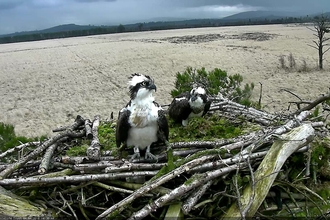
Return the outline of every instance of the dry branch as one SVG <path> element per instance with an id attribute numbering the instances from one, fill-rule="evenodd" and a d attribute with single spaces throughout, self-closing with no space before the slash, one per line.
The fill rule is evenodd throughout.
<path id="1" fill-rule="evenodd" d="M 227 173 L 242 167 L 246 166 L 246 164 L 244 163 L 241 163 L 226 167 L 213 171 L 209 171 L 202 174 L 196 174 L 190 178 L 191 182 L 187 183 L 189 180 L 184 184 L 177 188 L 173 190 L 169 193 L 148 204 L 143 208 L 137 212 L 132 215 L 129 219 L 131 220 L 135 220 L 142 219 L 159 208 L 163 206 L 169 202 L 175 199 L 180 197 L 191 190 L 209 181 Z M 97 219 L 101 219 L 99 215 Z"/>
<path id="2" fill-rule="evenodd" d="M 176 142 L 170 144 L 174 156 L 181 156 L 171 167 L 166 163 L 167 155 L 165 151 L 157 155 L 159 159 L 157 163 L 141 160 L 136 163 L 110 156 L 101 156 L 98 134 L 98 127 L 100 123 L 100 116 L 95 116 L 93 123 L 79 115 L 72 126 L 58 129 L 62 132 L 38 145 L 35 149 L 23 157 L 16 163 L 0 165 L 0 184 L 11 188 L 32 189 L 36 187 L 43 190 L 53 187 L 52 192 L 47 192 L 52 201 L 45 198 L 43 203 L 60 211 L 59 213 L 76 218 L 80 218 L 78 211 L 87 219 L 96 217 L 89 217 L 89 209 L 97 209 L 97 219 L 102 219 L 115 214 L 126 214 L 125 210 L 130 204 L 142 202 L 145 196 L 150 196 L 153 202 L 149 204 L 143 202 L 136 213 L 132 214 L 131 219 L 141 219 L 174 200 L 181 200 L 177 205 L 171 205 L 177 214 L 191 215 L 199 199 L 204 195 L 209 195 L 209 191 L 213 191 L 216 184 L 232 172 L 248 174 L 252 183 L 253 195 L 258 198 L 258 185 L 267 179 L 275 178 L 278 171 L 289 155 L 295 152 L 305 152 L 310 148 L 303 145 L 313 140 L 313 136 L 308 132 L 314 128 L 320 133 L 328 134 L 325 124 L 317 119 L 305 122 L 310 113 L 306 111 L 298 111 L 298 116 L 288 115 L 273 115 L 237 104 L 228 100 L 221 100 L 212 106 L 212 111 L 221 110 L 221 114 L 241 121 L 245 119 L 258 123 L 261 129 L 232 139 L 213 141 Z M 86 152 L 86 156 L 78 156 L 72 157 L 64 156 L 59 152 L 65 152 L 73 143 L 77 143 L 77 138 L 91 139 L 91 144 Z M 239 202 L 241 210 L 235 212 L 239 217 L 250 216 L 259 206 L 250 193 L 244 201 L 246 195 L 245 190 Z M 271 159 L 276 161 L 277 166 L 271 173 L 261 174 L 256 173 L 251 175 L 253 169 L 263 167 L 266 161 L 270 164 Z M 273 154 L 270 159 L 265 159 L 272 151 L 271 146 L 277 146 L 282 144 L 286 154 L 280 154 L 277 161 Z M 131 178 L 147 177 L 151 179 L 143 184 L 124 182 L 125 178 Z M 0 154 L 0 158 L 30 145 L 24 144 Z M 313 108 L 330 97 L 327 96 L 314 101 Z M 94 205 L 88 203 L 95 198 L 104 202 Z M 285 124 L 281 126 L 275 126 L 276 122 L 283 119 Z M 265 190 L 266 195 L 273 180 L 270 180 Z M 203 201 L 207 203 L 211 199 L 205 199 L 197 206 L 202 206 Z M 71 188 L 61 188 L 66 182 Z M 299 137 L 288 135 L 304 133 Z M 77 202 L 72 200 L 72 196 L 79 198 Z M 120 196 L 114 200 L 109 195 Z M 236 196 L 226 195 L 236 200 Z M 104 208 L 104 204 L 108 204 L 110 208 Z M 259 202 L 263 201 L 265 197 L 260 197 Z M 238 195 L 242 194 L 237 186 Z M 93 191 L 88 187 L 93 186 Z M 182 207 L 182 212 L 177 208 Z M 156 147 L 161 149 L 161 145 Z"/>
<path id="3" fill-rule="evenodd" d="M 17 162 L 8 166 L 7 168 L 0 173 L 0 179 L 3 179 L 10 175 L 10 174 L 16 170 L 21 167 L 29 161 L 36 158 L 36 157 L 50 146 L 59 140 L 65 137 L 80 137 L 84 136 L 84 132 L 79 133 L 77 132 L 70 131 L 66 131 L 49 139 L 44 142 L 37 148 L 29 154 L 26 156 L 22 158 Z"/>
<path id="4" fill-rule="evenodd" d="M 91 121 L 88 119 L 87 120 L 86 118 L 85 123 L 86 137 L 89 139 L 93 139 L 92 129 L 92 125 L 93 125 Z"/>
<path id="5" fill-rule="evenodd" d="M 211 181 L 209 181 L 205 184 L 200 187 L 190 195 L 187 199 L 182 205 L 182 210 L 184 214 L 188 215 L 191 210 L 193 207 L 213 183 L 212 179 Z"/>
<path id="6" fill-rule="evenodd" d="M 132 194 L 120 202 L 114 205 L 108 209 L 100 215 L 99 215 L 97 219 L 101 219 L 107 216 L 112 212 L 118 209 L 122 211 L 126 205 L 130 203 L 134 200 L 153 189 L 176 177 L 177 176 L 198 165 L 204 162 L 210 158 L 206 156 L 202 157 L 198 158 L 191 161 L 183 165 L 164 175 L 163 175 L 157 179 L 150 182 L 144 186 L 137 190 Z"/>
<path id="7" fill-rule="evenodd" d="M 39 168 L 38 173 L 40 174 L 44 174 L 48 171 L 49 165 L 55 150 L 56 150 L 56 149 L 58 145 L 58 143 L 55 143 L 53 144 L 48 148 L 46 150 L 40 165 Z"/>
<path id="8" fill-rule="evenodd" d="M 294 129 L 287 134 L 282 135 L 279 140 L 275 141 L 260 165 L 257 171 L 255 172 L 254 177 L 256 181 L 254 186 L 255 190 L 252 190 L 251 185 L 245 188 L 243 195 L 239 199 L 242 206 L 247 206 L 253 193 L 255 197 L 254 201 L 247 211 L 245 216 L 241 216 L 242 213 L 236 204 L 232 205 L 230 209 L 226 213 L 222 218 L 225 219 L 231 217 L 241 218 L 245 219 L 245 217 L 253 217 L 261 204 L 264 200 L 277 175 L 284 163 L 290 155 L 300 148 L 306 145 L 313 140 L 314 136 L 314 130 L 310 124 L 306 124 Z"/>
<path id="9" fill-rule="evenodd" d="M 11 148 L 4 152 L 0 154 L 0 159 L 5 157 L 10 154 L 11 154 L 16 151 L 19 151 L 27 147 L 32 146 L 36 146 L 40 144 L 40 141 L 36 141 L 34 142 L 30 142 L 22 144 L 18 146 L 14 146 L 16 147 Z"/>
<path id="10" fill-rule="evenodd" d="M 96 160 L 96 161 L 100 160 L 101 155 L 100 148 L 100 144 L 98 136 L 98 129 L 100 122 L 100 116 L 98 115 L 96 116 L 95 116 L 92 127 L 92 134 L 93 138 L 91 144 L 87 149 L 86 153 L 88 158 L 92 160 Z"/>
<path id="11" fill-rule="evenodd" d="M 0 180 L 0 185 L 9 185 L 13 186 L 32 185 L 38 186 L 41 185 L 45 186 L 46 185 L 51 185 L 59 183 L 73 183 L 91 181 L 110 180 L 114 180 L 128 177 L 147 176 L 153 176 L 158 172 L 154 171 L 139 171 L 135 172 L 131 172 L 100 174 L 94 174 L 78 175 L 55 177 L 32 177 L 22 178 L 8 179 L 4 179 Z"/>

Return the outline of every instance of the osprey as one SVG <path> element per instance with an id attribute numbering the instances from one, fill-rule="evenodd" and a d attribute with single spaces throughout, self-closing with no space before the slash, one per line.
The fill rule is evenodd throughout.
<path id="1" fill-rule="evenodd" d="M 156 87 L 152 78 L 146 75 L 138 74 L 136 73 L 131 75 L 128 85 L 131 100 L 128 103 L 124 108 L 120 110 L 117 123 L 116 132 L 116 143 L 117 147 L 120 147 L 122 143 L 126 146 L 134 146 L 134 153 L 131 159 L 140 158 L 140 150 L 146 150 L 145 155 L 145 159 L 158 159 L 150 151 L 151 144 L 155 142 L 164 142 L 168 141 L 169 132 L 168 123 L 163 110 L 159 104 L 154 101 L 153 93 L 156 91 Z"/>
<path id="2" fill-rule="evenodd" d="M 210 109 L 211 101 L 209 101 L 206 95 L 205 89 L 201 87 L 196 87 L 198 88 L 193 88 L 190 92 L 186 92 L 179 95 L 175 97 L 169 107 L 169 115 L 174 121 L 178 123 L 182 123 L 183 126 L 187 126 L 189 118 L 196 117 L 200 117 L 205 115 L 208 111 Z"/>

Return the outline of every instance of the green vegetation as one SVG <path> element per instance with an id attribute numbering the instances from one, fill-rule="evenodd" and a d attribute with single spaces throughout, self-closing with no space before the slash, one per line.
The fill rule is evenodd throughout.
<path id="1" fill-rule="evenodd" d="M 0 151 L 3 152 L 9 149 L 22 144 L 29 142 L 37 141 L 41 141 L 45 139 L 46 137 L 47 136 L 43 136 L 35 138 L 29 138 L 21 136 L 18 136 L 15 134 L 14 127 L 13 125 L 7 124 L 0 122 Z"/>
<path id="2" fill-rule="evenodd" d="M 170 136 L 170 142 L 191 141 L 197 141 L 195 140 L 203 141 L 207 140 L 212 141 L 218 140 L 223 138 L 227 139 L 228 138 L 232 138 L 238 136 L 242 133 L 243 125 L 233 123 L 223 118 L 216 114 L 213 114 L 209 116 L 208 115 L 203 118 L 192 118 L 186 127 L 182 127 L 182 126 L 175 123 L 169 118 Z"/>
<path id="3" fill-rule="evenodd" d="M 245 105 L 249 106 L 252 104 L 250 100 L 254 87 L 253 83 L 244 85 L 244 88 L 240 88 L 243 81 L 243 77 L 240 74 L 228 75 L 226 71 L 216 68 L 208 72 L 206 71 L 204 67 L 196 70 L 191 67 L 187 67 L 183 73 L 178 72 L 176 76 L 175 89 L 171 91 L 172 98 L 184 92 L 190 91 L 195 85 L 203 86 L 206 90 L 208 94 L 212 96 L 217 96 L 220 92 L 222 96 L 239 103 Z"/>
<path id="4" fill-rule="evenodd" d="M 66 152 L 66 155 L 71 156 L 85 156 L 86 154 L 86 153 L 88 146 L 87 144 L 82 144 L 82 145 L 70 147 Z"/>

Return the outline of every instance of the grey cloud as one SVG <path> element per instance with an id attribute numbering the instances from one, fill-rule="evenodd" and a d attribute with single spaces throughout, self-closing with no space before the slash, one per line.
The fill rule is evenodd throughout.
<path id="1" fill-rule="evenodd" d="M 117 0 L 74 0 L 77 2 L 89 3 L 100 2 L 114 2 Z"/>
<path id="2" fill-rule="evenodd" d="M 0 10 L 4 10 L 13 9 L 20 5 L 24 3 L 24 0 L 4 0 L 0 1 Z"/>
<path id="3" fill-rule="evenodd" d="M 88 24 L 95 25 L 116 25 L 120 23 L 131 23 L 167 17 L 188 19 L 191 18 L 218 18 L 245 11 L 258 9 L 263 10 L 292 11 L 292 12 L 304 10 L 309 13 L 316 12 L 326 12 L 330 11 L 330 0 L 0 0 L 0 34 L 4 34 L 19 31 L 25 31 L 41 29 L 63 24 L 72 23 L 84 25 Z"/>

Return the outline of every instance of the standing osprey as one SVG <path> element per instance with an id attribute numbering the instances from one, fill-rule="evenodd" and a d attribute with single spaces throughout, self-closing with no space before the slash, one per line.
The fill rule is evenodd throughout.
<path id="1" fill-rule="evenodd" d="M 126 146 L 134 146 L 134 154 L 131 159 L 140 158 L 140 150 L 146 150 L 145 155 L 145 159 L 158 159 L 150 151 L 150 147 L 152 143 L 160 141 L 163 142 L 168 141 L 169 132 L 168 123 L 163 110 L 159 104 L 154 101 L 153 93 L 157 90 L 153 80 L 148 76 L 134 73 L 130 78 L 128 85 L 131 100 L 128 103 L 119 113 L 116 130 L 116 144 L 119 148 L 122 142 Z"/>
<path id="2" fill-rule="evenodd" d="M 198 88 L 193 88 L 190 92 L 186 92 L 181 94 L 174 98 L 172 102 L 169 107 L 169 115 L 174 121 L 178 123 L 182 123 L 183 126 L 187 126 L 189 118 L 196 117 L 200 117 L 205 115 L 208 111 L 210 109 L 211 101 L 209 101 L 206 95 L 204 88 L 200 87 L 196 87 Z"/>

